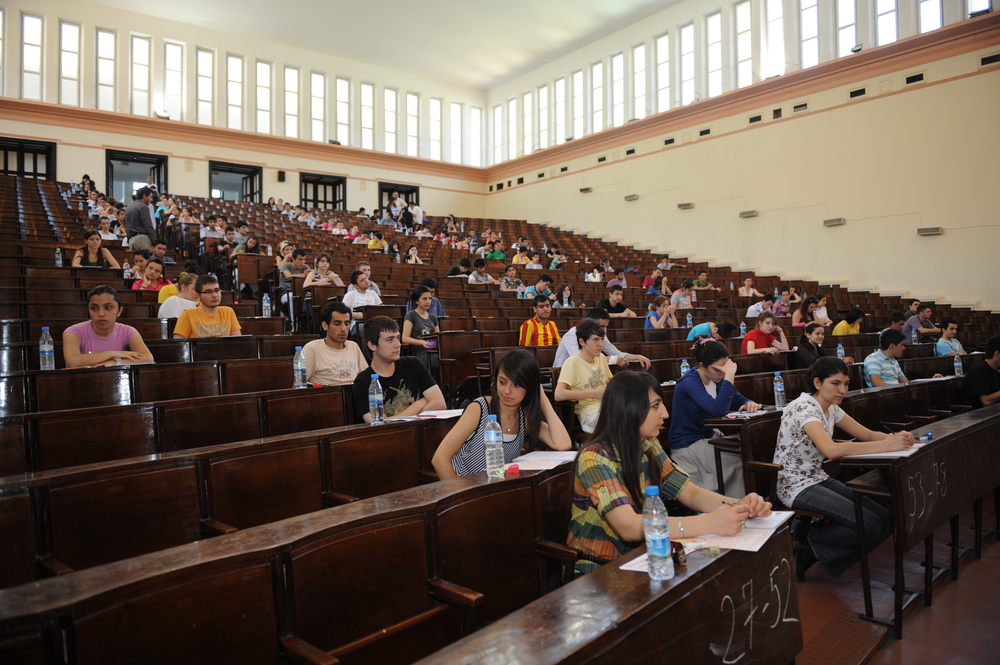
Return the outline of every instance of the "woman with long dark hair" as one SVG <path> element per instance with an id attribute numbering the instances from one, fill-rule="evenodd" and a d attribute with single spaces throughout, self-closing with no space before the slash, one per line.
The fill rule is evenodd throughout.
<path id="1" fill-rule="evenodd" d="M 462 416 L 438 447 L 432 459 L 432 465 L 440 478 L 444 479 L 476 473 L 486 469 L 485 439 L 484 434 L 488 415 L 496 415 L 502 431 L 504 455 L 504 462 L 508 463 L 521 454 L 535 450 L 539 442 L 554 450 L 568 450 L 572 447 L 569 435 L 541 388 L 539 368 L 534 355 L 523 349 L 515 349 L 505 354 L 498 362 L 497 373 L 490 396 L 478 398 L 467 406 Z"/>
<path id="2" fill-rule="evenodd" d="M 154 363 L 153 356 L 146 346 L 140 334 L 135 328 L 116 322 L 123 309 L 118 292 L 108 285 L 101 285 L 91 290 L 88 296 L 88 311 L 91 319 L 68 327 L 63 334 L 63 354 L 67 368 L 104 366 L 125 363 Z"/>
<path id="3" fill-rule="evenodd" d="M 784 505 L 794 509 L 821 513 L 830 521 L 824 526 L 806 531 L 803 537 L 798 535 L 793 545 L 796 561 L 796 577 L 803 582 L 808 568 L 818 561 L 836 578 L 859 560 L 853 490 L 827 475 L 822 466 L 826 459 L 832 460 L 851 455 L 903 450 L 913 445 L 916 439 L 907 431 L 890 434 L 870 431 L 843 411 L 839 405 L 848 392 L 850 379 L 847 365 L 835 357 L 822 357 L 811 366 L 807 379 L 808 391 L 789 403 L 784 410 L 772 462 L 783 466 L 778 473 L 776 495 Z M 869 553 L 892 533 L 890 512 L 865 496 L 862 500 L 866 547 Z M 835 425 L 852 437 L 852 441 L 834 441 L 832 437 Z"/>
<path id="4" fill-rule="evenodd" d="M 109 267 L 117 270 L 120 266 L 110 251 L 102 246 L 101 231 L 90 229 L 83 234 L 85 244 L 76 250 L 72 260 L 72 267 Z"/>
<path id="5" fill-rule="evenodd" d="M 655 484 L 661 488 L 661 496 L 677 500 L 702 515 L 669 518 L 672 538 L 683 538 L 709 534 L 732 535 L 738 533 L 748 519 L 769 514 L 771 504 L 752 493 L 738 500 L 698 487 L 683 471 L 674 467 L 657 439 L 667 414 L 658 380 L 647 372 L 625 371 L 613 376 L 604 393 L 601 413 L 593 433 L 578 453 L 575 464 L 575 479 L 571 497 L 571 518 L 567 544 L 582 551 L 575 568 L 584 574 L 640 546 L 643 540 L 642 509 L 646 487 Z"/>
<path id="6" fill-rule="evenodd" d="M 792 326 L 805 326 L 815 321 L 814 314 L 818 306 L 818 300 L 814 297 L 810 296 L 802 301 L 799 307 L 792 314 Z"/>
<path id="7" fill-rule="evenodd" d="M 403 324 L 401 342 L 411 346 L 411 354 L 425 363 L 430 359 L 430 369 L 432 373 L 438 368 L 438 354 L 429 354 L 427 350 L 436 348 L 436 340 L 430 339 L 425 339 L 426 336 L 440 332 L 438 318 L 429 311 L 433 304 L 433 296 L 430 289 L 425 286 L 418 286 L 411 294 L 410 298 L 413 308 L 405 314 Z"/>

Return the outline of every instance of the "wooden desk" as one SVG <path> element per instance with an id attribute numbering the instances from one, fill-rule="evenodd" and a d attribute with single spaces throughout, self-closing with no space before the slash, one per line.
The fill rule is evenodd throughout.
<path id="1" fill-rule="evenodd" d="M 917 437 L 929 432 L 934 434 L 933 441 L 908 457 L 896 458 L 888 457 L 846 458 L 839 460 L 842 467 L 881 471 L 883 482 L 872 482 L 869 474 L 847 484 L 854 489 L 865 601 L 864 618 L 893 627 L 897 639 L 902 638 L 902 612 L 919 596 L 923 596 L 925 605 L 932 605 L 932 581 L 948 570 L 956 581 L 959 554 L 958 535 L 958 512 L 970 503 L 975 505 L 976 557 L 981 556 L 982 524 L 981 497 L 1000 486 L 1000 404 L 949 418 L 917 429 L 912 433 Z M 884 619 L 873 617 L 868 562 L 862 542 L 864 527 L 859 502 L 863 495 L 891 499 L 895 556 L 895 598 L 893 614 Z M 922 540 L 926 548 L 926 567 L 924 585 L 915 591 L 904 601 L 903 555 Z M 932 564 L 933 532 L 948 520 L 952 522 L 952 561 L 935 575 Z"/>
<path id="2" fill-rule="evenodd" d="M 687 569 L 679 571 L 671 582 L 652 582 L 645 573 L 622 571 L 619 567 L 643 553 L 644 547 L 536 600 L 529 605 L 418 662 L 418 665 L 449 665 L 474 662 L 517 663 L 521 665 L 553 665 L 567 663 L 619 663 L 664 662 L 670 649 L 686 664 L 711 663 L 792 663 L 802 647 L 803 642 L 791 547 L 790 527 L 787 522 L 758 553 L 727 551 L 714 559 L 706 550 L 689 555 Z"/>

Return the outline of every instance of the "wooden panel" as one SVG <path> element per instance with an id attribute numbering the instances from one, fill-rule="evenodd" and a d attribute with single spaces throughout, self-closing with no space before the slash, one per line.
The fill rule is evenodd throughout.
<path id="1" fill-rule="evenodd" d="M 28 398 L 26 384 L 28 379 L 23 375 L 17 376 L 5 377 L 0 377 L 0 416 L 14 415 L 24 413 L 28 411 Z"/>
<path id="2" fill-rule="evenodd" d="M 133 401 L 128 368 L 123 367 L 95 369 L 81 369 L 55 373 L 38 373 L 34 377 L 37 411 L 47 411 L 116 405 L 127 405 Z"/>
<path id="3" fill-rule="evenodd" d="M 20 665 L 46 665 L 42 635 L 40 630 L 35 630 L 30 633 L 24 635 L 0 637 L 0 662 L 9 663 L 16 663 Z"/>
<path id="4" fill-rule="evenodd" d="M 242 529 L 323 509 L 319 447 L 317 443 L 284 450 L 211 460 L 209 464 L 210 500 L 210 517 L 236 528 Z"/>
<path id="5" fill-rule="evenodd" d="M 139 456 L 151 455 L 157 453 L 156 444 L 155 411 L 152 404 L 141 404 L 124 407 L 110 407 L 41 414 L 37 417 L 36 430 L 37 470 L 41 471 Z"/>
<path id="6" fill-rule="evenodd" d="M 244 335 L 237 337 L 215 338 L 201 338 L 193 341 L 195 361 L 233 359 L 250 359 L 258 357 L 258 346 L 256 338 L 248 335 Z"/>
<path id="7" fill-rule="evenodd" d="M 27 438 L 26 425 L 23 418 L 14 416 L 0 420 L 0 477 L 18 474 L 27 473 Z"/>
<path id="8" fill-rule="evenodd" d="M 193 466 L 146 472 L 49 489 L 49 513 L 53 557 L 74 569 L 81 569 L 191 542 L 199 538 L 200 524 L 195 470 Z"/>
<path id="9" fill-rule="evenodd" d="M 328 444 L 331 469 L 331 489 L 336 492 L 359 498 L 367 498 L 417 486 L 419 463 L 416 428 L 406 425 L 390 429 L 382 427 L 369 429 L 361 428 L 350 430 L 350 434 L 333 438 Z"/>
<path id="10" fill-rule="evenodd" d="M 283 394 L 263 397 L 263 408 L 266 420 L 266 436 L 271 436 L 338 427 L 348 424 L 345 408 L 345 391 L 350 391 L 350 386 L 343 388 L 339 387 L 301 390 Z"/>
<path id="11" fill-rule="evenodd" d="M 173 339 L 169 340 L 152 339 L 144 341 L 157 363 L 184 363 L 193 361 L 193 354 L 191 348 L 190 340 L 184 339 Z"/>
<path id="12" fill-rule="evenodd" d="M 277 634 L 270 566 L 262 563 L 178 584 L 167 581 L 157 588 L 137 596 L 133 594 L 74 621 L 75 662 L 80 665 L 120 662 L 171 665 L 177 663 L 192 665 L 238 664 L 243 665 L 277 663 Z"/>
<path id="13" fill-rule="evenodd" d="M 0 495 L 0 532 L 3 536 L 0 540 L 0 589 L 34 581 L 35 553 L 31 505 L 28 493 L 24 492 Z M 0 648 L 0 656 L 4 652 Z"/>
<path id="14" fill-rule="evenodd" d="M 249 361 L 229 361 L 222 363 L 222 394 L 234 394 L 291 388 L 293 384 L 292 358 L 282 358 L 280 359 L 264 359 Z"/>
<path id="15" fill-rule="evenodd" d="M 261 434 L 258 399 L 255 395 L 237 397 L 206 399 L 175 400 L 157 405 L 160 427 L 161 447 L 164 452 L 195 448 L 237 441 L 260 438 Z"/>
<path id="16" fill-rule="evenodd" d="M 184 364 L 148 365 L 135 367 L 137 402 L 148 402 L 220 395 L 219 369 L 215 363 Z"/>
<path id="17" fill-rule="evenodd" d="M 422 515 L 390 521 L 384 521 L 327 537 L 292 552 L 293 601 L 297 626 L 296 635 L 321 649 L 329 650 L 377 631 L 427 609 L 429 605 L 427 593 L 428 567 L 424 520 Z M 378 553 L 378 556 L 365 556 L 360 553 Z"/>

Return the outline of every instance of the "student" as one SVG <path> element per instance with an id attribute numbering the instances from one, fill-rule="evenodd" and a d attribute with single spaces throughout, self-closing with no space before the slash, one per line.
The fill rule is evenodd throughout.
<path id="1" fill-rule="evenodd" d="M 655 329 L 674 328 L 678 327 L 677 319 L 674 315 L 676 308 L 665 295 L 658 295 L 649 306 L 650 310 L 645 318 L 644 329 Z"/>
<path id="2" fill-rule="evenodd" d="M 406 255 L 404 259 L 404 263 L 414 265 L 424 265 L 423 260 L 419 256 L 419 248 L 415 245 L 410 245 L 406 251 Z"/>
<path id="3" fill-rule="evenodd" d="M 381 293 L 379 285 L 371 278 L 371 266 L 369 262 L 361 260 L 357 262 L 355 269 L 363 273 L 368 282 L 368 289 L 380 297 L 381 297 Z M 348 284 L 347 289 L 348 293 L 357 289 L 356 285 L 352 284 Z"/>
<path id="4" fill-rule="evenodd" d="M 797 304 L 801 302 L 802 298 L 796 291 L 796 289 L 793 285 L 788 287 L 789 292 L 789 296 L 788 300 L 789 304 Z"/>
<path id="5" fill-rule="evenodd" d="M 500 290 L 506 292 L 510 291 L 519 292 L 525 288 L 522 282 L 517 276 L 517 267 L 514 263 L 506 265 L 505 270 L 505 275 L 499 280 Z"/>
<path id="6" fill-rule="evenodd" d="M 870 431 L 845 413 L 839 406 L 849 389 L 849 371 L 844 361 L 826 356 L 816 361 L 810 369 L 807 380 L 808 392 L 791 401 L 784 410 L 777 439 L 773 462 L 782 466 L 778 473 L 777 495 L 783 504 L 793 509 L 821 513 L 829 520 L 825 525 L 809 530 L 805 538 L 793 543 L 797 579 L 804 582 L 806 572 L 817 560 L 836 578 L 859 561 L 853 490 L 827 475 L 822 466 L 827 459 L 834 460 L 850 455 L 905 450 L 916 442 L 910 431 L 891 434 Z M 892 533 L 890 512 L 867 497 L 862 497 L 866 550 L 871 552 Z M 833 441 L 834 426 L 838 427 L 858 441 Z"/>
<path id="7" fill-rule="evenodd" d="M 541 346 L 556 345 L 560 343 L 560 337 L 555 322 L 550 319 L 552 310 L 552 302 L 544 295 L 536 295 L 533 300 L 533 306 L 534 316 L 521 324 L 519 334 L 519 346 Z"/>
<path id="8" fill-rule="evenodd" d="M 844 320 L 840 321 L 834 328 L 831 334 L 835 336 L 856 335 L 860 333 L 861 321 L 865 316 L 865 312 L 858 307 L 854 307 L 849 311 Z"/>
<path id="9" fill-rule="evenodd" d="M 232 336 L 240 334 L 241 328 L 233 309 L 226 306 L 220 306 L 222 295 L 217 278 L 212 275 L 200 275 L 194 284 L 199 297 L 199 306 L 184 310 L 178 318 L 173 334 L 173 338 L 196 338 Z"/>
<path id="10" fill-rule="evenodd" d="M 584 432 L 592 433 L 597 422 L 606 385 L 612 377 L 606 356 L 602 353 L 605 336 L 604 330 L 598 321 L 591 319 L 584 319 L 577 327 L 578 354 L 567 359 L 563 365 L 554 392 L 555 401 L 575 401 L 576 405 L 574 410 Z"/>
<path id="11" fill-rule="evenodd" d="M 922 334 L 940 334 L 941 330 L 931 320 L 932 311 L 930 305 L 917 304 L 917 314 L 910 316 L 903 328 L 902 332 L 904 336 L 904 344 L 907 345 L 911 344 L 912 331 L 917 330 L 918 343 Z"/>
<path id="12" fill-rule="evenodd" d="M 72 267 L 109 267 L 117 270 L 121 267 L 108 249 L 102 246 L 100 231 L 89 229 L 83 233 L 84 245 L 76 250 L 71 263 Z"/>
<path id="13" fill-rule="evenodd" d="M 446 278 L 456 277 L 468 279 L 471 272 L 472 266 L 470 259 L 466 257 L 460 259 L 459 264 L 451 267 L 445 275 Z"/>
<path id="14" fill-rule="evenodd" d="M 469 284 L 493 284 L 497 281 L 493 277 L 486 272 L 486 261 L 481 258 L 476 258 L 473 264 L 475 269 L 470 273 L 467 279 Z"/>
<path id="15" fill-rule="evenodd" d="M 628 362 L 638 362 L 643 368 L 648 370 L 651 365 L 649 358 L 641 355 L 624 353 L 618 350 L 606 336 L 610 318 L 608 312 L 596 307 L 588 311 L 586 318 L 598 321 L 605 335 L 602 353 L 609 357 L 609 363 L 614 363 L 620 367 L 624 367 Z M 563 335 L 553 363 L 553 367 L 561 367 L 567 359 L 579 353 L 576 332 L 578 326 L 574 326 Z"/>
<path id="16" fill-rule="evenodd" d="M 778 325 L 777 318 L 771 311 L 765 311 L 758 316 L 757 325 L 755 329 L 744 336 L 741 347 L 741 354 L 761 354 L 765 353 L 774 354 L 789 350 L 789 345 L 782 330 Z"/>
<path id="17" fill-rule="evenodd" d="M 341 287 L 345 286 L 341 278 L 334 272 L 329 269 L 331 262 L 331 258 L 329 254 L 325 253 L 320 253 L 314 261 L 314 269 L 307 272 L 303 285 L 303 289 L 313 286 L 335 285 Z"/>
<path id="18" fill-rule="evenodd" d="M 553 308 L 570 308 L 585 307 L 583 302 L 577 303 L 573 300 L 572 293 L 572 287 L 567 283 L 563 283 L 555 290 L 556 297 L 553 303 Z"/>
<path id="19" fill-rule="evenodd" d="M 281 293 L 280 302 L 287 305 L 292 325 L 296 327 L 299 314 L 304 314 L 305 311 L 296 312 L 294 306 L 294 280 L 304 280 L 311 271 L 306 265 L 306 249 L 295 249 L 291 254 L 291 260 L 284 263 L 281 269 L 281 276 L 279 282 Z M 299 310 L 305 310 L 306 300 L 304 297 L 299 305 Z"/>
<path id="20" fill-rule="evenodd" d="M 869 388 L 908 382 L 899 365 L 897 358 L 902 357 L 905 350 L 904 341 L 905 337 L 901 331 L 889 330 L 879 335 L 879 349 L 867 356 L 864 362 L 864 371 L 866 384 Z"/>
<path id="21" fill-rule="evenodd" d="M 703 270 L 699 274 L 697 279 L 693 281 L 693 288 L 696 290 L 714 290 L 721 293 L 721 287 L 717 287 L 713 285 L 708 276 L 708 272 Z"/>
<path id="22" fill-rule="evenodd" d="M 436 349 L 437 344 L 436 340 L 426 340 L 426 336 L 440 332 L 439 323 L 436 316 L 429 311 L 433 303 L 433 297 L 429 288 L 419 285 L 411 294 L 409 300 L 415 307 L 405 314 L 402 331 L 402 343 L 411 345 L 411 355 L 426 364 L 429 359 L 431 372 L 436 371 L 438 364 L 438 353 L 429 354 L 428 349 Z"/>
<path id="23" fill-rule="evenodd" d="M 164 266 L 160 259 L 156 258 L 152 258 L 145 264 L 145 268 L 141 279 L 134 279 L 132 286 L 132 290 L 139 290 L 158 291 L 164 287 L 172 284 L 172 282 L 162 277 Z"/>
<path id="24" fill-rule="evenodd" d="M 672 296 L 672 292 L 669 286 L 668 279 L 666 276 L 660 276 L 648 289 L 645 295 L 652 295 L 656 296 L 661 295 L 668 297 L 668 299 Z"/>
<path id="25" fill-rule="evenodd" d="M 400 358 L 401 338 L 398 326 L 395 321 L 387 317 L 378 316 L 365 323 L 364 341 L 372 357 L 370 367 L 360 372 L 355 379 L 352 390 L 357 420 L 371 423 L 368 408 L 368 392 L 373 374 L 378 374 L 384 395 L 384 409 L 386 418 L 401 416 L 414 416 L 424 411 L 446 409 L 446 404 L 442 392 L 423 363 L 414 357 Z"/>
<path id="26" fill-rule="evenodd" d="M 967 373 L 963 381 L 963 394 L 965 403 L 977 408 L 1000 403 L 1000 334 L 987 340 L 984 354 L 985 360 L 972 366 Z"/>
<path id="27" fill-rule="evenodd" d="M 486 469 L 484 433 L 488 415 L 496 415 L 502 432 L 505 465 L 523 453 L 535 450 L 540 442 L 552 450 L 571 450 L 571 439 L 540 386 L 540 373 L 535 356 L 526 350 L 516 349 L 507 353 L 498 361 L 497 372 L 490 396 L 479 397 L 468 405 L 460 418 L 435 451 L 431 464 L 441 480 L 472 474 Z"/>
<path id="28" fill-rule="evenodd" d="M 537 296 L 545 296 L 551 300 L 555 300 L 555 296 L 551 290 L 551 286 L 554 281 L 552 277 L 547 274 L 541 274 L 535 285 L 529 286 L 524 290 L 523 299 L 527 300 L 535 298 Z"/>
<path id="29" fill-rule="evenodd" d="M 615 277 L 607 282 L 607 287 L 610 288 L 617 285 L 623 288 L 627 288 L 626 277 L 626 271 L 620 268 Z"/>
<path id="30" fill-rule="evenodd" d="M 198 275 L 185 272 L 179 275 L 177 282 L 178 295 L 169 296 L 160 306 L 156 317 L 163 319 L 170 318 L 178 318 L 183 311 L 197 306 L 198 296 L 195 286 Z"/>
<path id="31" fill-rule="evenodd" d="M 575 477 L 571 494 L 571 514 L 567 544 L 581 551 L 576 570 L 585 574 L 635 549 L 643 542 L 642 506 L 647 485 L 659 485 L 663 499 L 676 499 L 699 515 L 668 518 L 670 533 L 675 538 L 695 537 L 709 534 L 736 535 L 748 519 L 770 515 L 771 505 L 753 492 L 737 500 L 733 491 L 726 496 L 705 489 L 671 462 L 657 438 L 667 416 L 658 380 L 647 372 L 625 371 L 616 375 L 607 386 L 603 399 L 603 406 L 593 434 L 576 456 Z"/>
<path id="32" fill-rule="evenodd" d="M 721 323 L 708 322 L 699 324 L 690 329 L 687 336 L 687 341 L 692 341 L 699 336 L 706 336 L 720 341 L 730 338 L 736 329 L 736 325 L 730 321 L 726 321 Z"/>
<path id="33" fill-rule="evenodd" d="M 792 326 L 804 326 L 815 321 L 815 311 L 818 305 L 818 300 L 811 296 L 801 301 L 800 305 L 792 314 Z"/>
<path id="34" fill-rule="evenodd" d="M 352 314 L 349 308 L 341 302 L 328 302 L 320 313 L 321 326 L 326 336 L 308 343 L 301 349 L 306 366 L 307 382 L 323 385 L 343 385 L 352 384 L 358 374 L 369 367 L 358 344 L 348 339 L 351 324 Z"/>
<path id="35" fill-rule="evenodd" d="M 542 270 L 545 268 L 541 262 L 541 255 L 537 252 L 532 255 L 531 261 L 527 264 L 525 266 L 526 269 L 533 269 Z"/>
<path id="36" fill-rule="evenodd" d="M 893 312 L 890 316 L 889 325 L 884 329 L 881 332 L 891 329 L 902 331 L 903 328 L 907 319 L 905 315 L 901 312 Z"/>
<path id="37" fill-rule="evenodd" d="M 388 244 L 384 239 L 383 235 L 380 231 L 376 231 L 371 239 L 367 244 L 367 248 L 376 252 L 383 252 L 388 248 Z"/>
<path id="38" fill-rule="evenodd" d="M 129 363 L 151 363 L 156 362 L 136 328 L 116 322 L 123 310 L 119 295 L 111 286 L 101 285 L 91 290 L 88 296 L 88 309 L 90 320 L 69 326 L 63 333 L 63 354 L 66 367 L 96 367 Z"/>
<path id="39" fill-rule="evenodd" d="M 608 297 L 598 302 L 597 307 L 606 311 L 613 318 L 633 318 L 636 316 L 635 312 L 625 306 L 623 302 L 624 293 L 621 286 L 615 285 L 610 288 Z"/>
<path id="40" fill-rule="evenodd" d="M 348 291 L 341 300 L 353 312 L 352 317 L 351 332 L 354 333 L 358 322 L 363 321 L 364 315 L 360 308 L 369 305 L 381 305 L 382 301 L 379 295 L 373 290 L 369 288 L 370 283 L 366 274 L 360 270 L 355 270 L 350 277 L 350 282 L 354 289 Z"/>
<path id="41" fill-rule="evenodd" d="M 774 300 L 773 294 L 765 294 L 761 301 L 750 306 L 745 314 L 745 318 L 756 317 L 766 311 L 772 311 Z M 774 316 L 778 316 L 776 312 Z"/>
<path id="42" fill-rule="evenodd" d="M 946 318 L 941 323 L 942 334 L 935 347 L 936 355 L 943 356 L 967 355 L 961 343 L 957 338 L 958 324 L 956 320 L 952 318 Z"/>
<path id="43" fill-rule="evenodd" d="M 833 324 L 832 320 L 829 318 L 827 310 L 827 296 L 823 294 L 817 294 L 815 297 L 817 305 L 813 313 L 813 320 L 818 323 L 824 326 L 828 326 Z"/>
<path id="44" fill-rule="evenodd" d="M 789 313 L 790 309 L 788 298 L 788 286 L 782 288 L 779 297 L 775 299 L 773 304 L 770 308 L 773 313 L 780 318 L 787 317 Z"/>
<path id="45" fill-rule="evenodd" d="M 756 290 L 753 286 L 753 280 L 750 276 L 744 279 L 744 284 L 738 290 L 738 295 L 742 297 L 755 297 L 762 298 L 763 294 Z"/>
<path id="46" fill-rule="evenodd" d="M 670 302 L 674 305 L 676 309 L 683 310 L 688 310 L 692 309 L 691 296 L 693 285 L 691 279 L 684 279 L 680 288 L 671 295 Z"/>
<path id="47" fill-rule="evenodd" d="M 725 344 L 703 337 L 696 339 L 692 349 L 694 366 L 676 382 L 673 400 L 674 415 L 671 419 L 669 438 L 672 459 L 685 470 L 695 483 L 702 487 L 716 488 L 718 484 L 714 448 L 708 441 L 712 436 L 712 429 L 706 428 L 705 419 L 723 417 L 731 411 L 757 412 L 762 406 L 739 394 L 733 383 L 737 368 Z M 722 453 L 724 486 L 726 492 L 732 495 L 742 495 L 744 484 L 742 470 L 742 459 L 738 454 Z"/>
<path id="48" fill-rule="evenodd" d="M 427 277 L 422 280 L 421 285 L 429 289 L 432 296 L 432 304 L 429 312 L 439 318 L 447 316 L 440 301 L 436 296 L 438 285 L 437 281 L 432 277 Z M 405 307 L 405 313 L 414 310 L 414 305 L 408 298 Z"/>
<path id="49" fill-rule="evenodd" d="M 161 239 L 158 239 L 153 242 L 152 249 L 152 253 L 153 257 L 158 258 L 164 265 L 169 264 L 176 264 L 176 261 L 172 258 L 166 255 L 167 249 L 167 242 Z"/>

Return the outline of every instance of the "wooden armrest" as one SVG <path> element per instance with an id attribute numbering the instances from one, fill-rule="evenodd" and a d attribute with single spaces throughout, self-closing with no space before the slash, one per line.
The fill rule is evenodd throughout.
<path id="1" fill-rule="evenodd" d="M 551 541 L 539 539 L 535 541 L 535 547 L 536 555 L 545 558 L 554 560 L 565 563 L 575 563 L 578 559 L 579 550 Z"/>
<path id="2" fill-rule="evenodd" d="M 969 405 L 959 404 L 954 404 L 954 403 L 949 406 L 953 412 L 965 412 L 969 411 L 973 409 L 973 407 Z"/>
<path id="3" fill-rule="evenodd" d="M 442 357 L 441 358 L 439 353 L 439 363 L 442 364 L 455 364 L 457 361 L 457 359 L 448 358 Z"/>
<path id="4" fill-rule="evenodd" d="M 901 422 L 881 421 L 881 424 L 894 432 L 898 432 L 903 430 L 907 430 L 913 427 L 916 424 L 912 421 L 908 422 Z"/>
<path id="5" fill-rule="evenodd" d="M 228 534 L 238 531 L 238 529 L 213 519 L 209 519 L 201 521 L 201 529 L 204 534 L 210 537 Z"/>
<path id="6" fill-rule="evenodd" d="M 418 480 L 422 483 L 431 483 L 440 481 L 440 477 L 436 473 L 425 471 L 418 471 Z"/>
<path id="7" fill-rule="evenodd" d="M 729 435 L 722 438 L 713 438 L 708 440 L 708 443 L 724 451 L 738 453 L 740 453 L 742 449 L 742 444 L 740 436 L 736 435 Z"/>
<path id="8" fill-rule="evenodd" d="M 295 636 L 287 638 L 283 638 L 279 640 L 280 648 L 283 655 L 293 662 L 302 665 L 337 665 L 340 661 L 309 643 Z"/>
<path id="9" fill-rule="evenodd" d="M 853 479 L 847 482 L 846 485 L 859 493 L 870 496 L 890 497 L 891 493 L 885 482 L 882 471 L 875 469 Z"/>
<path id="10" fill-rule="evenodd" d="M 924 424 L 936 421 L 939 417 L 932 415 L 908 415 L 907 417 L 911 418 L 915 422 Z"/>
<path id="11" fill-rule="evenodd" d="M 72 568 L 70 568 L 58 560 L 53 557 L 44 557 L 37 561 L 38 568 L 43 575 L 53 577 L 68 574 L 74 572 Z"/>
<path id="12" fill-rule="evenodd" d="M 360 500 L 359 498 L 344 494 L 332 491 L 327 491 L 322 494 L 323 502 L 331 506 L 342 505 Z"/>
<path id="13" fill-rule="evenodd" d="M 777 473 L 784 467 L 779 464 L 770 463 L 758 461 L 745 461 L 744 466 L 748 469 L 756 471 Z"/>
<path id="14" fill-rule="evenodd" d="M 483 603 L 484 596 L 480 593 L 459 585 L 440 579 L 436 579 L 428 581 L 429 592 L 432 596 L 450 604 L 463 606 L 471 609 L 479 606 Z"/>
<path id="15" fill-rule="evenodd" d="M 941 418 L 946 418 L 950 417 L 954 412 L 949 410 L 933 409 L 928 409 L 929 414 L 937 416 Z"/>

